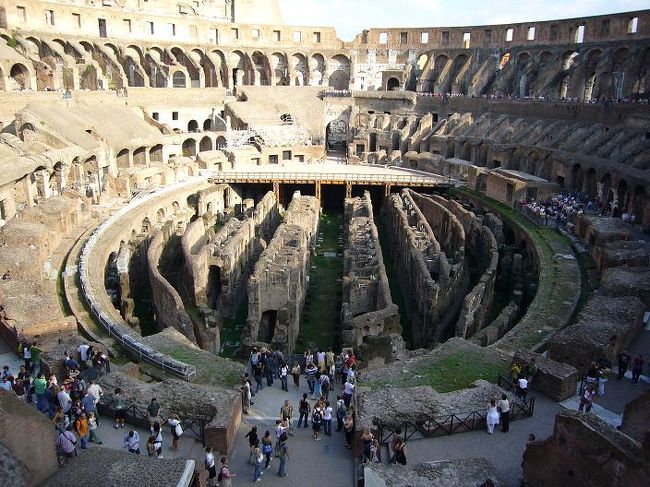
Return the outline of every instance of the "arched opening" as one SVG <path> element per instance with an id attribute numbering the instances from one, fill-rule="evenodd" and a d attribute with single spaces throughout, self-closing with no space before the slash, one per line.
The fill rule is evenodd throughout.
<path id="1" fill-rule="evenodd" d="M 212 125 L 212 120 L 210 117 L 203 122 L 203 131 L 211 131 L 213 130 Z"/>
<path id="2" fill-rule="evenodd" d="M 607 205 L 611 200 L 612 195 L 611 192 L 611 177 L 609 173 L 607 173 L 601 178 L 600 182 L 601 186 L 600 190 L 601 200 L 604 205 Z"/>
<path id="3" fill-rule="evenodd" d="M 270 310 L 263 312 L 260 322 L 258 340 L 268 343 L 272 341 L 275 332 L 275 328 L 277 323 L 277 318 L 278 312 L 275 310 Z"/>
<path id="4" fill-rule="evenodd" d="M 173 75 L 172 81 L 173 85 L 173 88 L 186 88 L 187 86 L 187 82 L 185 73 L 181 71 L 176 71 Z"/>
<path id="5" fill-rule="evenodd" d="M 338 90 L 345 90 L 349 89 L 350 75 L 350 61 L 345 55 L 336 55 L 330 59 L 331 73 L 329 79 L 329 86 L 330 86 Z"/>
<path id="6" fill-rule="evenodd" d="M 344 120 L 336 119 L 329 123 L 326 128 L 326 147 L 328 151 L 345 152 L 347 144 L 348 125 Z"/>
<path id="7" fill-rule="evenodd" d="M 369 152 L 373 152 L 377 150 L 377 134 L 373 132 L 369 134 Z"/>
<path id="8" fill-rule="evenodd" d="M 438 93 L 447 92 L 446 87 L 440 84 L 439 76 L 449 61 L 449 59 L 446 55 L 442 54 L 435 58 L 433 68 L 430 72 L 425 83 L 428 83 L 429 90 L 427 90 L 431 92 Z"/>
<path id="9" fill-rule="evenodd" d="M 133 161 L 134 165 L 146 165 L 146 155 L 147 151 L 145 147 L 139 147 L 134 151 L 133 156 Z"/>
<path id="10" fill-rule="evenodd" d="M 591 200 L 597 196 L 597 183 L 595 169 L 591 168 L 587 171 L 586 180 L 586 193 Z"/>
<path id="11" fill-rule="evenodd" d="M 390 91 L 397 90 L 400 88 L 400 82 L 397 78 L 393 77 L 392 77 L 388 79 L 386 86 L 386 91 Z"/>
<path id="12" fill-rule="evenodd" d="M 617 201 L 618 207 L 621 211 L 627 210 L 628 206 L 628 200 L 627 202 L 628 197 L 627 192 L 627 184 L 625 180 L 621 179 L 618 183 L 617 188 Z"/>
<path id="13" fill-rule="evenodd" d="M 186 156 L 191 157 L 196 156 L 196 140 L 190 138 L 185 140 L 182 145 L 182 152 L 183 156 Z"/>
<path id="14" fill-rule="evenodd" d="M 399 133 L 395 132 L 392 135 L 392 150 L 400 150 L 400 140 L 401 138 Z"/>
<path id="15" fill-rule="evenodd" d="M 31 88 L 30 84 L 30 80 L 29 71 L 25 65 L 17 63 L 11 67 L 10 72 L 10 77 L 13 82 L 14 86 L 12 88 L 15 90 L 26 90 Z"/>
<path id="16" fill-rule="evenodd" d="M 208 137 L 206 136 L 201 139 L 199 146 L 199 151 L 201 152 L 208 151 L 212 150 L 212 140 Z"/>
<path id="17" fill-rule="evenodd" d="M 579 192 L 583 192 L 584 177 L 581 168 L 580 164 L 574 164 L 572 170 L 572 174 L 573 190 Z"/>
<path id="18" fill-rule="evenodd" d="M 159 144 L 152 147 L 149 152 L 149 157 L 150 163 L 162 163 L 163 161 L 163 149 L 161 144 Z"/>
<path id="19" fill-rule="evenodd" d="M 190 120 L 188 123 L 188 127 L 187 131 L 190 133 L 194 133 L 198 132 L 198 122 L 195 120 Z"/>
<path id="20" fill-rule="evenodd" d="M 213 309 L 217 309 L 219 295 L 221 294 L 221 269 L 219 266 L 211 265 L 210 264 L 208 274 L 208 280 L 206 292 L 206 297 L 209 308 Z"/>
<path id="21" fill-rule="evenodd" d="M 225 137 L 221 136 L 218 136 L 216 140 L 216 149 L 219 150 L 226 148 L 227 144 Z"/>
<path id="22" fill-rule="evenodd" d="M 121 294 L 119 273 L 117 265 L 117 252 L 111 252 L 107 260 L 104 272 L 104 283 L 106 291 L 112 303 L 116 310 L 121 311 Z"/>
<path id="23" fill-rule="evenodd" d="M 126 168 L 130 167 L 130 165 L 129 150 L 125 148 L 121 150 L 117 153 L 116 158 L 117 167 L 120 168 Z"/>

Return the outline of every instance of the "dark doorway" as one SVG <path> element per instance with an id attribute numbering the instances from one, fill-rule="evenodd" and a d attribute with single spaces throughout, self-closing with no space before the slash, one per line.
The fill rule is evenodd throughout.
<path id="1" fill-rule="evenodd" d="M 212 265 L 213 266 L 209 266 L 208 281 L 207 291 L 206 295 L 208 306 L 212 309 L 217 309 L 217 305 L 219 296 L 221 292 L 221 271 L 220 267 Z"/>
<path id="2" fill-rule="evenodd" d="M 277 310 L 268 310 L 263 313 L 261 319 L 260 323 L 258 339 L 261 341 L 269 343 L 272 341 L 275 332 L 275 328 L 277 321 Z"/>

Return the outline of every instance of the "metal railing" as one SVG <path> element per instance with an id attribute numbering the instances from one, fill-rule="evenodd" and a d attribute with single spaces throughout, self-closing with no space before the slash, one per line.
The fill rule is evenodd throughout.
<path id="1" fill-rule="evenodd" d="M 423 439 L 486 428 L 487 411 L 469 411 L 421 418 L 420 420 L 410 420 L 394 423 L 378 421 L 374 423 L 378 429 L 378 436 L 380 444 L 388 444 L 398 428 L 401 430 L 401 434 L 405 441 L 410 440 Z M 511 401 L 510 406 L 510 421 L 530 417 L 534 415 L 535 397 L 530 395 L 528 398 Z"/>
<path id="2" fill-rule="evenodd" d="M 208 416 L 202 417 L 190 415 L 184 415 L 178 414 L 184 433 L 191 432 L 193 436 L 205 446 L 205 427 L 212 420 Z M 131 424 L 148 429 L 150 427 L 148 411 L 140 409 L 137 405 L 131 404 L 125 410 L 126 421 Z M 98 412 L 102 415 L 114 415 L 114 411 L 109 404 L 100 400 L 97 406 Z M 167 425 L 169 417 L 165 417 L 161 414 L 157 415 L 161 420 L 161 428 Z"/>
<path id="3" fill-rule="evenodd" d="M 265 181 L 302 181 L 306 182 L 339 181 L 357 184 L 361 183 L 374 184 L 422 185 L 433 186 L 444 184 L 439 178 L 433 177 L 397 174 L 392 175 L 384 174 L 329 173 L 311 172 L 254 172 L 231 172 L 213 173 L 210 179 L 218 183 L 234 183 L 248 180 Z"/>
<path id="4" fill-rule="evenodd" d="M 204 181 L 205 177 L 197 176 L 184 181 L 144 195 L 139 195 L 97 227 L 83 247 L 79 260 L 79 279 L 83 297 L 93 315 L 110 337 L 114 338 L 129 354 L 141 360 L 147 361 L 190 382 L 196 375 L 196 367 L 159 352 L 141 342 L 140 337 L 135 335 L 131 330 L 117 322 L 101 309 L 99 301 L 91 284 L 88 262 L 95 246 L 110 226 L 136 208 L 167 193 L 175 190 L 184 185 L 194 185 L 200 181 Z"/>

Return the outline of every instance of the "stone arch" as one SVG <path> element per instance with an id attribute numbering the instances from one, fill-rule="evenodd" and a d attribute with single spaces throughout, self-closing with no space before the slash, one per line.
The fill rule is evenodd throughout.
<path id="1" fill-rule="evenodd" d="M 66 180 L 66 172 L 63 161 L 59 161 L 53 165 L 53 171 L 50 176 L 50 187 L 54 182 L 54 188 L 58 193 L 62 193 L 65 188 Z"/>
<path id="2" fill-rule="evenodd" d="M 309 61 L 310 81 L 310 85 L 314 86 L 318 86 L 323 85 L 323 79 L 325 78 L 326 72 L 325 57 L 320 53 L 316 53 L 311 55 Z"/>
<path id="3" fill-rule="evenodd" d="M 147 148 L 145 147 L 139 147 L 134 150 L 133 155 L 133 164 L 136 165 L 146 165 L 147 159 Z"/>
<path id="4" fill-rule="evenodd" d="M 602 52 L 600 49 L 593 49 L 587 53 L 586 58 L 584 72 L 585 72 L 584 83 L 583 98 L 588 100 L 599 95 L 596 88 L 597 82 L 597 70 Z"/>
<path id="5" fill-rule="evenodd" d="M 252 70 L 250 66 L 250 62 L 246 54 L 238 50 L 236 50 L 231 52 L 229 59 L 232 72 L 233 86 L 247 85 L 251 85 L 253 80 Z"/>
<path id="6" fill-rule="evenodd" d="M 226 87 L 228 83 L 227 67 L 226 58 L 224 54 L 221 50 L 211 50 L 210 53 L 210 58 L 214 66 L 215 71 L 214 75 L 214 79 L 210 78 L 210 86 L 219 86 Z M 206 79 L 206 84 L 208 83 L 208 79 Z"/>
<path id="7" fill-rule="evenodd" d="M 129 150 L 125 148 L 119 151 L 116 156 L 116 161 L 118 169 L 119 168 L 126 168 L 130 167 L 130 163 Z"/>
<path id="8" fill-rule="evenodd" d="M 163 161 L 163 147 L 161 144 L 157 144 L 150 148 L 149 153 L 149 159 L 150 163 L 162 163 Z"/>
<path id="9" fill-rule="evenodd" d="M 398 90 L 400 87 L 400 83 L 399 79 L 395 77 L 392 77 L 387 80 L 385 89 L 387 90 L 385 91 L 391 91 Z"/>
<path id="10" fill-rule="evenodd" d="M 226 138 L 222 136 L 218 136 L 216 140 L 215 147 L 218 151 L 219 150 L 226 148 L 227 144 Z"/>
<path id="11" fill-rule="evenodd" d="M 182 152 L 183 156 L 196 156 L 196 140 L 192 138 L 188 138 L 183 142 L 182 147 Z"/>
<path id="12" fill-rule="evenodd" d="M 171 52 L 176 61 L 186 69 L 189 79 L 189 83 L 187 83 L 187 87 L 197 88 L 200 87 L 200 75 L 195 63 L 195 60 L 186 53 L 184 49 L 178 46 L 171 47 Z"/>
<path id="13" fill-rule="evenodd" d="M 206 136 L 200 140 L 199 147 L 199 151 L 202 152 L 208 151 L 212 150 L 213 146 L 212 145 L 212 140 L 210 137 Z"/>
<path id="14" fill-rule="evenodd" d="M 272 72 L 272 77 L 275 81 L 275 85 L 284 86 L 289 85 L 289 67 L 287 61 L 286 55 L 279 52 L 275 52 L 271 54 L 270 60 L 270 64 Z"/>
<path id="15" fill-rule="evenodd" d="M 400 147 L 401 137 L 400 133 L 396 131 L 392 133 L 391 140 L 391 146 L 392 150 L 400 150 Z"/>
<path id="16" fill-rule="evenodd" d="M 23 90 L 27 90 L 32 89 L 31 82 L 31 77 L 30 70 L 24 64 L 20 63 L 16 63 L 11 66 L 9 76 L 13 80 L 14 84 L 14 89 Z"/>
<path id="17" fill-rule="evenodd" d="M 584 174 L 581 168 L 581 164 L 575 163 L 572 168 L 572 186 L 574 191 L 581 192 L 583 191 L 584 179 Z"/>
<path id="18" fill-rule="evenodd" d="M 350 59 L 346 56 L 342 54 L 337 54 L 330 59 L 329 64 L 329 86 L 330 86 L 338 90 L 345 90 L 349 89 L 350 77 Z"/>
<path id="19" fill-rule="evenodd" d="M 298 53 L 294 53 L 291 57 L 291 80 L 293 85 L 298 86 L 303 86 L 307 84 L 309 79 L 309 66 L 306 58 L 304 54 Z"/>
<path id="20" fill-rule="evenodd" d="M 175 88 L 187 88 L 187 79 L 186 75 L 183 71 L 179 70 L 173 72 L 172 79 L 172 87 Z"/>
<path id="21" fill-rule="evenodd" d="M 369 152 L 373 152 L 377 151 L 377 133 L 373 132 L 372 131 L 369 135 L 368 144 L 368 150 Z"/>
<path id="22" fill-rule="evenodd" d="M 610 95 L 615 99 L 623 98 L 627 93 L 625 86 L 629 84 L 627 78 L 628 63 L 630 55 L 630 49 L 624 46 L 617 49 L 611 56 L 610 90 Z"/>
<path id="23" fill-rule="evenodd" d="M 145 57 L 145 69 L 150 79 L 151 87 L 167 87 L 168 83 L 166 72 L 168 74 L 166 59 L 167 56 L 165 52 L 161 47 L 155 46 L 151 46 L 146 50 Z"/>
<path id="24" fill-rule="evenodd" d="M 271 76 L 269 61 L 265 54 L 259 51 L 254 51 L 251 57 L 251 61 L 253 66 L 254 72 L 254 77 L 253 84 L 258 85 L 269 85 Z"/>
<path id="25" fill-rule="evenodd" d="M 188 122 L 187 130 L 189 133 L 193 133 L 198 132 L 198 122 L 195 120 L 193 119 Z"/>
<path id="26" fill-rule="evenodd" d="M 518 54 L 516 60 L 516 70 L 513 90 L 513 94 L 522 98 L 528 96 L 531 82 L 530 75 L 531 55 L 525 51 Z"/>
<path id="27" fill-rule="evenodd" d="M 586 192 L 589 198 L 594 198 L 598 195 L 597 187 L 596 172 L 594 168 L 587 169 L 586 180 Z"/>
<path id="28" fill-rule="evenodd" d="M 428 74 L 426 79 L 424 83 L 426 87 L 428 83 L 428 89 L 424 91 L 439 93 L 444 90 L 445 92 L 444 88 L 438 88 L 438 79 L 443 69 L 449 60 L 448 56 L 444 54 L 439 54 L 433 61 L 433 67 Z"/>
<path id="29" fill-rule="evenodd" d="M 600 180 L 600 190 L 601 200 L 604 205 L 607 205 L 611 201 L 612 197 L 612 179 L 610 173 L 605 173 Z"/>

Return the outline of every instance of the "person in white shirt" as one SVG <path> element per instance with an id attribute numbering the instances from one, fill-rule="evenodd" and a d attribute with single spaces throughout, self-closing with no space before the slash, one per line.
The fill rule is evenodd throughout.
<path id="1" fill-rule="evenodd" d="M 323 411 L 323 420 L 324 434 L 331 437 L 331 431 L 332 415 L 333 409 L 330 405 L 329 401 L 325 401 L 325 407 Z"/>
<path id="2" fill-rule="evenodd" d="M 354 391 L 354 384 L 348 380 L 345 384 L 344 387 L 344 394 L 343 398 L 347 410 L 350 406 L 350 402 Z"/>
<path id="3" fill-rule="evenodd" d="M 137 431 L 131 430 L 124 438 L 123 442 L 127 446 L 130 453 L 140 454 L 139 443 L 139 435 Z"/>
<path id="4" fill-rule="evenodd" d="M 84 363 L 88 360 L 89 357 L 88 357 L 87 353 L 90 347 L 86 344 L 83 344 L 78 347 L 78 349 L 80 360 L 83 364 Z"/>
<path id="5" fill-rule="evenodd" d="M 95 398 L 95 403 L 97 403 L 100 399 L 103 394 L 103 390 L 102 389 L 99 385 L 95 383 L 94 379 L 90 379 L 89 383 L 88 392 L 91 395 Z"/>
<path id="6" fill-rule="evenodd" d="M 521 374 L 520 375 L 518 381 L 517 395 L 522 399 L 526 399 L 528 391 L 528 382 L 525 377 Z"/>
<path id="7" fill-rule="evenodd" d="M 66 391 L 64 386 L 61 386 L 57 397 L 59 404 L 62 409 L 63 413 L 65 414 L 70 410 L 72 405 L 70 395 Z"/>

